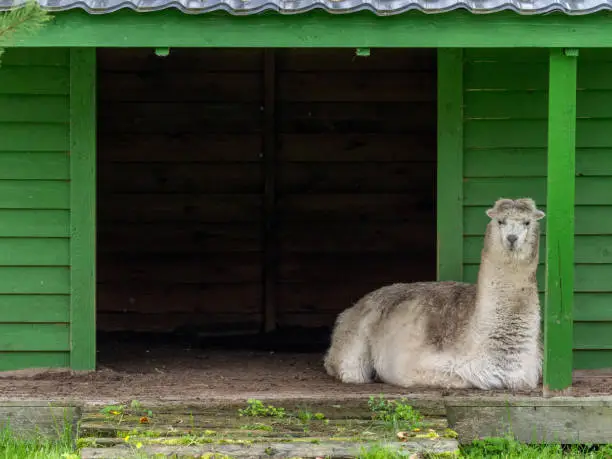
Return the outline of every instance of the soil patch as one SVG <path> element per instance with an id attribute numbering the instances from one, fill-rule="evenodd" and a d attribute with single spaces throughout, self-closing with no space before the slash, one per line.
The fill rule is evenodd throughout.
<path id="1" fill-rule="evenodd" d="M 237 349 L 220 348 L 214 345 L 197 346 L 192 344 L 143 342 L 114 340 L 99 343 L 99 366 L 96 372 L 76 373 L 68 371 L 32 371 L 9 373 L 0 377 L 0 397 L 6 399 L 99 400 L 103 402 L 111 400 L 143 400 L 178 401 L 182 400 L 203 401 L 211 399 L 243 400 L 247 398 L 303 398 L 332 399 L 351 398 L 383 393 L 389 396 L 399 396 L 417 393 L 434 399 L 446 395 L 483 395 L 483 391 L 467 390 L 437 391 L 415 388 L 409 391 L 386 384 L 348 385 L 339 383 L 326 374 L 322 365 L 323 351 L 313 352 L 300 351 L 282 352 L 273 348 L 252 350 Z M 584 371 L 576 373 L 572 396 L 603 395 L 612 393 L 612 372 L 593 372 Z M 516 394 L 540 396 L 541 390 Z M 496 391 L 485 395 L 509 393 L 504 391 Z"/>

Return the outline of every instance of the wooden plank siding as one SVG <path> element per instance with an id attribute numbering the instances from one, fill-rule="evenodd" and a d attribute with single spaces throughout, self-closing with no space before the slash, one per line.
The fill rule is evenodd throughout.
<path id="1" fill-rule="evenodd" d="M 163 59 L 146 50 L 99 50 L 98 263 L 98 325 L 101 330 L 169 331 L 186 325 L 214 331 L 260 328 L 263 317 L 264 258 L 261 229 L 266 172 L 262 159 L 264 146 L 263 127 L 264 79 L 262 50 L 212 50 L 176 49 Z M 275 53 L 275 196 L 272 209 L 276 217 L 276 245 L 277 259 L 275 299 L 278 326 L 331 326 L 338 313 L 368 291 L 393 281 L 435 280 L 436 50 L 375 50 L 369 58 L 357 58 L 352 50 L 318 50 L 278 49 Z"/>
<path id="2" fill-rule="evenodd" d="M 436 197 L 436 50 L 375 49 L 369 57 L 356 57 L 353 49 L 292 49 L 277 51 L 278 111 L 279 150 L 278 154 L 279 268 L 278 303 L 280 308 L 278 320 L 280 326 L 332 326 L 338 313 L 369 291 L 389 283 L 436 279 L 435 243 L 436 239 L 435 201 Z"/>
<path id="3" fill-rule="evenodd" d="M 167 58 L 157 57 L 151 49 L 114 50 L 102 49 L 98 51 L 98 322 L 98 330 L 164 332 L 187 328 L 212 332 L 226 330 L 258 330 L 262 322 L 261 219 L 263 180 L 260 162 L 261 146 L 263 86 L 263 50 L 173 50 Z"/>
<path id="4" fill-rule="evenodd" d="M 464 96 L 465 110 L 464 133 L 464 280 L 475 282 L 487 218 L 484 210 L 498 197 L 532 196 L 546 212 L 547 118 L 548 50 L 488 50 L 473 49 L 465 51 Z M 612 63 L 612 52 L 601 50 L 587 50 L 578 60 L 575 236 L 574 301 L 574 368 L 591 368 L 612 367 L 612 348 L 607 337 L 612 334 L 612 240 L 612 143 L 608 134 L 612 126 L 612 109 L 604 104 L 612 95 L 612 84 L 607 77 Z M 539 277 L 542 306 L 544 302 L 544 263 L 546 225 L 542 224 Z"/>
<path id="5" fill-rule="evenodd" d="M 29 367 L 61 367 L 69 365 L 70 333 L 70 231 L 69 80 L 69 51 L 65 49 L 50 49 L 44 52 L 27 49 L 12 49 L 7 51 L 0 69 L 0 371 Z"/>

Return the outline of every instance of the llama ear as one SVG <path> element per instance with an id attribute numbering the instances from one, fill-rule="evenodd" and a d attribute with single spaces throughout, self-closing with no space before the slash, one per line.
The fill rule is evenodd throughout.
<path id="1" fill-rule="evenodd" d="M 499 198 L 494 204 L 492 208 L 486 210 L 486 215 L 493 219 L 499 215 L 500 210 L 503 211 L 507 208 L 513 205 L 514 201 L 510 199 L 504 198 Z"/>
<path id="2" fill-rule="evenodd" d="M 541 219 L 545 217 L 546 214 L 542 211 L 538 209 L 537 208 L 534 212 L 534 217 L 536 221 Z"/>
<path id="3" fill-rule="evenodd" d="M 521 205 L 526 206 L 530 209 L 536 210 L 536 206 L 535 201 L 531 198 L 521 198 L 516 200 L 516 203 Z"/>

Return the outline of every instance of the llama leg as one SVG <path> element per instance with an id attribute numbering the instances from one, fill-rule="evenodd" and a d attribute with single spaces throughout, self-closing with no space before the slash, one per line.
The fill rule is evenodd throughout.
<path id="1" fill-rule="evenodd" d="M 368 383 L 372 382 L 373 370 L 369 348 L 367 341 L 355 339 L 344 348 L 342 357 L 337 368 L 338 374 L 338 378 L 345 383 Z"/>
<path id="2" fill-rule="evenodd" d="M 401 381 L 387 381 L 393 384 L 407 388 L 414 387 L 425 387 L 449 389 L 464 389 L 474 387 L 469 383 L 457 375 L 430 370 L 417 370 L 408 375 L 403 375 Z"/>
<path id="3" fill-rule="evenodd" d="M 328 374 L 336 378 L 345 383 L 369 383 L 373 381 L 373 366 L 367 337 L 363 325 L 351 323 L 352 322 L 350 314 L 347 314 L 338 321 L 332 337 L 332 344 L 325 358 L 324 366 Z M 355 329 L 352 328 L 356 325 Z"/>

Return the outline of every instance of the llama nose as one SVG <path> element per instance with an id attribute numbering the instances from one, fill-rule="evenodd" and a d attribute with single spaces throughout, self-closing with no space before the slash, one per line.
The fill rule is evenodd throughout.
<path id="1" fill-rule="evenodd" d="M 508 242 L 512 245 L 517 241 L 518 237 L 515 235 L 508 235 L 507 238 Z"/>

